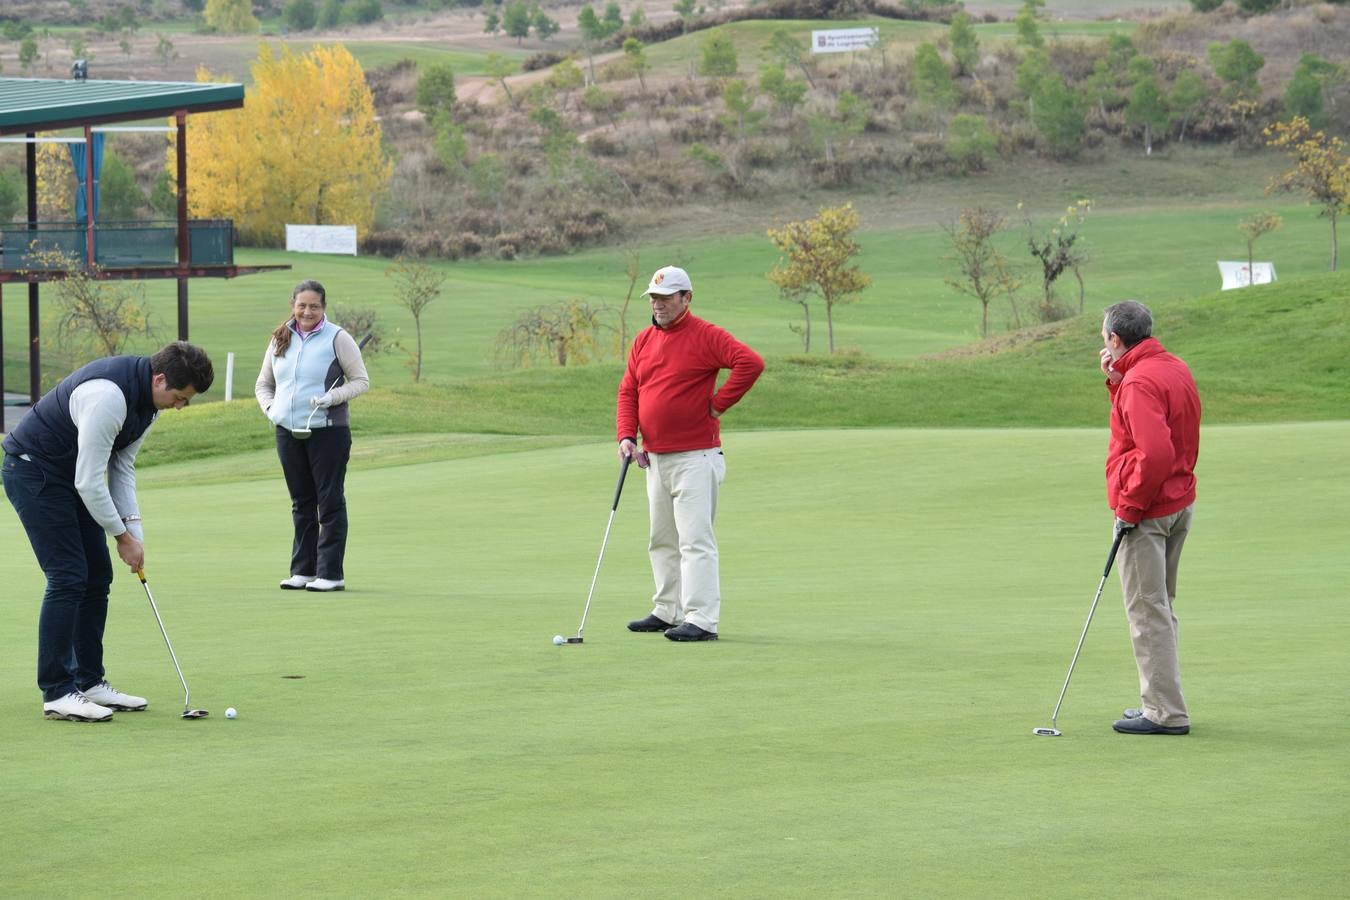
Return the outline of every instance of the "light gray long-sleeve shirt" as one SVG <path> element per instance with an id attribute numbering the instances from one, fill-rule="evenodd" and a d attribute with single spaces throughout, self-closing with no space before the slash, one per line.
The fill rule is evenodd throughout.
<path id="1" fill-rule="evenodd" d="M 139 518 L 124 523 L 124 517 L 139 516 L 136 488 L 135 459 L 149 428 L 136 441 L 119 451 L 113 451 L 113 442 L 127 420 L 126 398 L 115 383 L 106 379 L 92 379 L 77 386 L 69 396 L 69 413 L 78 433 L 75 486 L 92 518 L 113 538 L 127 531 L 138 541 L 143 541 L 143 532 Z"/>

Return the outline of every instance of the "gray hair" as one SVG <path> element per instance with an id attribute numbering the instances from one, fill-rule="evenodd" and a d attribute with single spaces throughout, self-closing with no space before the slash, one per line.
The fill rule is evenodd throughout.
<path id="1" fill-rule="evenodd" d="M 1143 303 L 1133 300 L 1127 300 L 1113 304 L 1105 309 L 1104 328 L 1108 335 L 1114 333 L 1119 337 L 1126 348 L 1132 347 L 1144 339 L 1151 336 L 1153 320 L 1150 310 Z"/>

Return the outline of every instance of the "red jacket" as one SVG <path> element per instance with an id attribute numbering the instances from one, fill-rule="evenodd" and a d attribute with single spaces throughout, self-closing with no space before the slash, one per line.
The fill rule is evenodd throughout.
<path id="1" fill-rule="evenodd" d="M 1201 406 L 1196 385 L 1187 365 L 1151 337 L 1139 342 L 1112 364 L 1125 377 L 1116 385 L 1107 384 L 1111 399 L 1110 440 L 1106 464 L 1107 500 L 1118 518 L 1132 523 L 1173 514 L 1194 503 L 1196 492 L 1195 466 L 1198 456 Z"/>
<path id="2" fill-rule="evenodd" d="M 653 325 L 639 333 L 633 344 L 628 365 L 619 387 L 616 410 L 617 439 L 636 438 L 640 431 L 643 449 L 658 453 L 680 452 L 720 446 L 719 420 L 711 415 L 709 403 L 720 413 L 734 405 L 751 387 L 764 369 L 764 361 L 757 353 L 724 330 L 687 312 L 665 328 Z M 715 391 L 718 372 L 724 368 L 732 371 L 721 389 Z"/>

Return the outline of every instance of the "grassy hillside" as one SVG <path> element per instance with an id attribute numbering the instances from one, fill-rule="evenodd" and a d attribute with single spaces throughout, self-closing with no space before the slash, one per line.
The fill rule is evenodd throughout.
<path id="1" fill-rule="evenodd" d="M 1085 317 L 923 359 L 894 362 L 848 354 L 835 357 L 772 356 L 762 381 L 724 423 L 726 431 L 792 428 L 1099 426 L 1105 422 L 1106 400 L 1096 365 L 1100 323 L 1096 316 Z M 1350 276 L 1339 274 L 1281 281 L 1271 285 L 1154 304 L 1159 339 L 1192 364 L 1210 424 L 1342 419 L 1350 412 L 1350 365 L 1341 349 L 1350 338 Z M 460 379 L 447 384 L 377 388 L 359 401 L 353 415 L 358 445 L 367 453 L 356 465 L 385 465 L 535 447 L 569 440 L 606 440 L 611 436 L 614 395 L 621 367 L 614 363 L 567 369 L 539 369 Z M 262 455 L 230 465 L 233 474 L 271 475 L 271 430 L 247 392 L 241 403 L 204 405 L 164 417 L 142 453 L 142 464 L 251 452 Z"/>

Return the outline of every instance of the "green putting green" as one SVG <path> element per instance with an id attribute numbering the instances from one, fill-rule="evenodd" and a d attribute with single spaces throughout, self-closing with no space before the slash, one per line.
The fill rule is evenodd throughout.
<path id="1" fill-rule="evenodd" d="M 151 698 L 151 708 L 100 726 L 44 721 L 31 679 L 41 579 L 12 511 L 0 515 L 5 614 L 0 627 L 0 893 L 12 896 L 397 896 L 550 897 L 1011 896 L 1326 897 L 1343 895 L 1350 786 L 1345 777 L 1347 655 L 1343 565 L 1350 423 L 1208 427 L 1203 438 L 1197 520 L 1181 573 L 1182 666 L 1195 727 L 1187 738 L 1116 736 L 1109 724 L 1138 694 L 1116 579 L 1110 578 L 1052 739 L 1031 735 L 1048 721 L 1111 540 L 1101 475 L 1105 428 L 727 432 L 728 475 L 719 511 L 725 603 L 720 642 L 685 646 L 623 629 L 649 609 L 641 472 L 630 472 L 581 646 L 550 644 L 576 628 L 607 519 L 617 465 L 609 442 L 533 449 L 399 466 L 368 456 L 348 475 L 352 529 L 345 594 L 283 593 L 290 513 L 281 478 L 191 484 L 191 462 L 152 467 L 141 474 L 150 584 L 204 721 L 180 721 L 182 691 L 136 578 L 118 572 L 106 640 L 111 682 Z"/>

